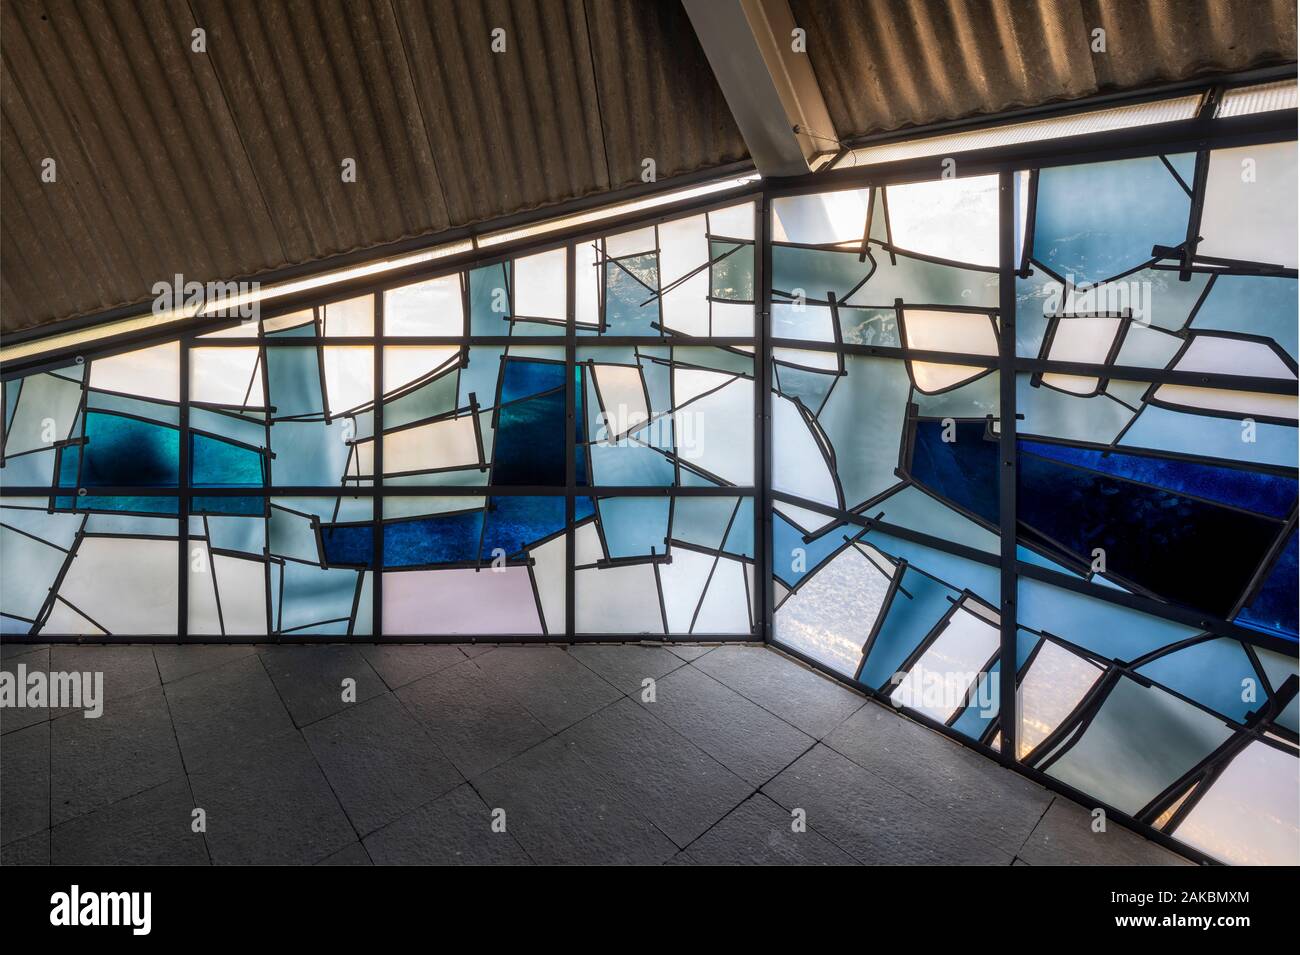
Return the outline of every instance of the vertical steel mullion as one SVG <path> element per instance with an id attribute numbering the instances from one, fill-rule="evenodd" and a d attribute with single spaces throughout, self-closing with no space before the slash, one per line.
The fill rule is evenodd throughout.
<path id="1" fill-rule="evenodd" d="M 757 338 L 755 380 L 758 413 L 756 420 L 755 466 L 757 473 L 754 508 L 755 530 L 755 568 L 759 637 L 764 642 L 770 642 L 774 635 L 774 592 L 772 550 L 771 488 L 772 480 L 770 304 L 771 294 L 771 249 L 768 237 L 770 215 L 768 198 L 765 190 L 757 199 L 755 229 L 756 251 L 755 261 L 757 273 L 755 284 L 757 304 L 755 319 Z"/>
<path id="2" fill-rule="evenodd" d="M 189 536 L 189 515 L 191 508 L 190 440 L 189 433 L 190 353 L 190 339 L 182 334 L 179 340 L 178 397 L 179 463 L 177 507 L 178 533 L 178 588 L 177 643 L 188 637 L 189 568 L 190 541 Z M 215 594 L 217 584 L 213 579 L 212 584 Z M 204 546 L 211 547 L 210 541 Z"/>
<path id="3" fill-rule="evenodd" d="M 384 292 L 375 292 L 373 308 L 376 337 L 373 347 L 374 403 L 372 418 L 373 446 L 372 455 L 372 482 L 374 486 L 372 505 L 373 537 L 371 632 L 375 642 L 384 639 L 382 606 L 384 557 L 383 550 L 383 405 L 384 307 Z"/>
<path id="4" fill-rule="evenodd" d="M 566 559 L 565 572 L 565 640 L 576 641 L 575 574 L 575 531 L 573 526 L 576 513 L 576 393 L 575 389 L 576 359 L 576 243 L 566 245 L 565 368 L 566 431 L 565 444 Z"/>
<path id="5" fill-rule="evenodd" d="M 1001 760 L 1007 764 L 1015 764 L 1018 729 L 1016 679 L 1017 640 L 1016 505 L 1017 476 L 1016 431 L 1015 308 L 1016 304 L 1014 249 L 1015 210 L 1014 205 L 1014 172 L 1004 171 L 999 174 L 999 338 L 998 359 L 999 381 L 999 458 L 1001 462 L 999 486 L 1001 565 L 999 723 L 1001 735 Z"/>

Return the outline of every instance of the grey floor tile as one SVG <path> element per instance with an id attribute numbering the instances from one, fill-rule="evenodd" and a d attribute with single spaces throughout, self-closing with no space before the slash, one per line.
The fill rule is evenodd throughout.
<path id="1" fill-rule="evenodd" d="M 477 658 L 475 663 L 553 733 L 564 729 L 621 697 L 622 693 L 570 655 L 564 648 L 545 646 L 508 646 Z"/>
<path id="2" fill-rule="evenodd" d="M 256 653 L 258 648 L 251 644 L 238 644 L 220 645 L 216 644 L 188 645 L 158 644 L 153 647 L 154 657 L 162 682 L 167 684 L 204 671 L 212 669 Z"/>
<path id="3" fill-rule="evenodd" d="M 361 842 L 356 842 L 315 864 L 323 866 L 369 866 L 373 864 Z"/>
<path id="4" fill-rule="evenodd" d="M 975 832 L 966 823 L 905 793 L 822 744 L 816 747 L 764 787 L 762 791 L 786 810 L 804 809 L 807 825 L 864 864 L 906 865 L 911 864 L 1010 864 L 1012 856 Z"/>
<path id="5" fill-rule="evenodd" d="M 664 648 L 669 652 L 688 662 L 696 660 L 715 649 L 719 645 L 712 645 L 681 643 L 664 643 Z"/>
<path id="6" fill-rule="evenodd" d="M 1094 832 L 1092 812 L 1058 795 L 1054 800 L 1017 855 L 1030 865 L 1191 865 L 1190 861 L 1112 821 L 1107 824 L 1104 832 Z"/>
<path id="7" fill-rule="evenodd" d="M 28 654 L 36 651 L 49 649 L 49 644 L 43 643 L 28 642 L 9 636 L 0 639 L 0 660 L 7 660 Z"/>
<path id="8" fill-rule="evenodd" d="M 466 661 L 396 690 L 396 696 L 427 729 L 443 752 L 463 775 L 471 778 L 505 761 L 547 738 L 550 732 L 521 705 L 504 694 L 499 686 L 479 669 L 475 661 Z"/>
<path id="9" fill-rule="evenodd" d="M 659 864 L 672 857 L 678 848 L 625 798 L 604 775 L 596 770 L 563 738 L 553 738 L 476 779 L 474 784 L 488 808 L 505 810 L 506 831 L 515 837 L 536 863 L 545 864 Z"/>
<path id="10" fill-rule="evenodd" d="M 467 658 L 456 646 L 446 645 L 361 645 L 358 650 L 390 689 L 394 689 L 463 661 Z"/>
<path id="11" fill-rule="evenodd" d="M 181 776 L 168 782 L 56 827 L 53 831 L 53 861 L 55 865 L 209 865 L 203 834 L 194 832 L 193 802 L 186 777 Z"/>
<path id="12" fill-rule="evenodd" d="M 238 755 L 189 776 L 196 807 L 206 810 L 206 838 L 211 859 L 216 864 L 313 864 L 356 842 L 358 838 L 300 733 L 292 729 L 282 735 L 250 744 Z"/>
<path id="13" fill-rule="evenodd" d="M 391 694 L 384 694 L 305 727 L 303 734 L 356 831 L 363 836 L 447 792 L 463 781 L 461 776 L 424 729 Z"/>
<path id="14" fill-rule="evenodd" d="M 498 644 L 482 643 L 476 644 L 457 644 L 455 645 L 467 658 L 476 658 L 497 648 Z"/>
<path id="15" fill-rule="evenodd" d="M 790 812 L 760 793 L 748 799 L 691 845 L 685 852 L 697 863 L 715 865 L 857 865 L 855 860 L 813 829 L 794 830 L 795 822 Z"/>
<path id="16" fill-rule="evenodd" d="M 48 690 L 41 706 L 26 706 L 29 696 L 27 690 L 36 686 L 49 686 L 40 682 L 48 676 L 49 650 L 47 646 L 19 655 L 6 656 L 0 663 L 0 672 L 8 673 L 15 682 L 15 688 L 24 706 L 0 706 L 0 734 L 7 734 L 50 719 L 51 712 L 49 707 Z"/>
<path id="17" fill-rule="evenodd" d="M 685 665 L 685 661 L 661 647 L 635 644 L 610 645 L 606 644 L 578 644 L 569 649 L 571 655 L 623 693 L 636 696 L 642 693 L 644 680 L 648 678 L 656 680 Z"/>
<path id="18" fill-rule="evenodd" d="M 161 682 L 152 647 L 145 645 L 117 646 L 93 645 L 54 645 L 50 651 L 50 668 L 52 672 L 102 673 L 102 688 L 105 712 L 117 701 L 147 688 L 159 686 Z M 53 717 L 72 711 L 66 708 L 52 710 Z"/>
<path id="19" fill-rule="evenodd" d="M 76 712 L 51 720 L 51 821 L 54 826 L 164 783 L 184 773 L 172 721 L 162 687 L 154 687 L 111 701 L 99 718 L 86 718 Z"/>
<path id="20" fill-rule="evenodd" d="M 531 860 L 510 832 L 508 814 L 506 831 L 493 831 L 491 811 L 470 785 L 463 785 L 438 799 L 411 812 L 365 839 L 366 848 L 376 864 L 386 865 L 511 864 L 530 864 Z"/>
<path id="21" fill-rule="evenodd" d="M 646 709 L 730 770 L 754 786 L 760 785 L 773 777 L 815 743 L 812 738 L 693 667 L 683 667 L 657 682 L 654 703 L 640 702 Z"/>
<path id="22" fill-rule="evenodd" d="M 296 725 L 301 727 L 385 692 L 383 682 L 355 647 L 343 645 L 294 646 L 285 645 L 262 648 L 259 652 L 263 662 Z M 355 703 L 344 702 L 344 680 L 355 680 Z"/>
<path id="23" fill-rule="evenodd" d="M 838 727 L 823 741 L 834 750 L 931 806 L 945 810 L 967 822 L 989 840 L 1014 855 L 1037 824 L 1053 798 L 1051 792 L 987 758 L 875 702 L 870 702 Z"/>
<path id="24" fill-rule="evenodd" d="M 165 690 L 187 771 L 191 773 L 237 754 L 258 740 L 278 735 L 294 727 L 289 714 L 257 655 L 251 655 L 165 685 Z"/>
<path id="25" fill-rule="evenodd" d="M 768 648 L 753 646 L 721 646 L 692 664 L 725 685 L 819 740 L 863 705 L 865 699 L 827 677 L 815 672 Z"/>
<path id="26" fill-rule="evenodd" d="M 0 866 L 46 866 L 50 864 L 50 830 L 43 830 L 0 846 Z"/>
<path id="27" fill-rule="evenodd" d="M 560 738 L 575 743 L 581 755 L 617 786 L 626 801 L 636 806 L 665 834 L 683 849 L 741 802 L 755 789 L 628 697 L 564 732 Z"/>
<path id="28" fill-rule="evenodd" d="M 49 830 L 50 824 L 50 725 L 47 721 L 7 734 L 0 745 L 0 844 L 6 845 L 33 834 Z"/>

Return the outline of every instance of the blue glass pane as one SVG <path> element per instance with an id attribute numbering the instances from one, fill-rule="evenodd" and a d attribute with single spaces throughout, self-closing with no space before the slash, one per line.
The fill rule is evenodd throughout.
<path id="1" fill-rule="evenodd" d="M 259 487 L 263 485 L 263 456 L 256 450 L 204 435 L 191 434 L 191 463 L 192 483 L 197 486 L 240 487 Z"/>
<path id="2" fill-rule="evenodd" d="M 1297 580 L 1300 573 L 1297 557 L 1297 536 L 1294 531 L 1268 574 L 1260 591 L 1248 605 L 1242 609 L 1236 618 L 1236 622 L 1256 630 L 1287 637 L 1293 640 L 1297 639 Z"/>
<path id="3" fill-rule="evenodd" d="M 109 487 L 114 486 L 177 487 L 179 475 L 179 433 L 177 429 L 152 422 L 92 411 L 85 415 L 86 444 L 79 449 L 71 447 L 63 449 L 59 485 L 67 487 Z"/>

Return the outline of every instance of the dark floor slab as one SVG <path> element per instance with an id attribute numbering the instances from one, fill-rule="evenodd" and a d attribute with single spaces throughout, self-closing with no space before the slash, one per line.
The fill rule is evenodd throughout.
<path id="1" fill-rule="evenodd" d="M 203 835 L 193 831 L 194 805 L 186 777 L 181 776 L 163 784 L 56 827 L 53 831 L 52 856 L 54 865 L 208 865 L 209 861 Z"/>
<path id="2" fill-rule="evenodd" d="M 152 647 L 145 645 L 111 646 L 100 645 L 54 645 L 50 651 L 50 668 L 52 672 L 102 674 L 103 706 L 107 711 L 116 701 L 147 688 L 159 686 L 161 682 Z M 67 707 L 52 710 L 53 717 L 73 711 Z"/>
<path id="3" fill-rule="evenodd" d="M 167 684 L 204 671 L 212 669 L 256 653 L 258 648 L 251 644 L 240 644 L 220 645 L 215 644 L 195 645 L 182 645 L 160 644 L 153 647 L 154 657 L 162 682 Z"/>
<path id="4" fill-rule="evenodd" d="M 1058 795 L 1017 854 L 1029 865 L 1191 865 L 1190 861 L 1127 829 L 1113 821 L 1107 823 L 1104 832 L 1094 832 L 1092 812 Z"/>
<path id="5" fill-rule="evenodd" d="M 660 864 L 673 856 L 678 848 L 637 809 L 604 774 L 596 770 L 563 737 L 555 737 L 483 775 L 473 783 L 489 809 L 505 809 L 506 831 L 515 837 L 534 861 L 540 864 Z"/>
<path id="6" fill-rule="evenodd" d="M 5 637 L 0 643 L 0 660 L 7 660 L 28 654 L 36 651 L 49 649 L 49 644 L 32 642 L 27 642 L 10 637 Z"/>
<path id="7" fill-rule="evenodd" d="M 164 783 L 185 773 L 164 691 L 158 686 L 109 702 L 99 718 L 87 718 L 76 712 L 55 719 L 50 722 L 51 744 L 51 821 L 54 826 Z"/>
<path id="8" fill-rule="evenodd" d="M 560 738 L 575 744 L 583 757 L 612 782 L 628 803 L 634 805 L 680 848 L 685 848 L 743 800 L 755 789 L 628 697 L 567 730 Z"/>
<path id="9" fill-rule="evenodd" d="M 190 781 L 196 806 L 206 811 L 208 851 L 214 864 L 314 864 L 349 846 L 358 838 L 300 733 L 292 729 L 282 735 L 250 744 L 240 755 L 191 774 Z"/>
<path id="10" fill-rule="evenodd" d="M 462 785 L 429 804 L 416 809 L 365 839 L 366 850 L 377 865 L 530 864 L 531 860 L 510 832 L 507 813 L 507 831 L 493 831 L 491 811 L 470 785 Z"/>
<path id="11" fill-rule="evenodd" d="M 760 793 L 752 796 L 687 848 L 687 853 L 696 863 L 714 865 L 857 865 L 856 861 L 817 832 L 806 827 L 798 832 L 791 813 Z"/>
<path id="12" fill-rule="evenodd" d="M 320 861 L 315 865 L 328 866 L 371 866 L 373 862 L 360 842 L 356 842 Z"/>
<path id="13" fill-rule="evenodd" d="M 46 721 L 5 735 L 0 747 L 0 844 L 7 845 L 34 834 L 46 831 L 50 828 L 50 723 Z"/>
<path id="14" fill-rule="evenodd" d="M 684 665 L 685 661 L 661 647 L 635 644 L 610 645 L 596 644 L 580 644 L 572 647 L 568 653 L 623 693 L 639 697 L 644 687 L 644 680 L 649 679 L 657 680 Z"/>
<path id="15" fill-rule="evenodd" d="M 387 688 L 356 647 L 342 645 L 282 646 L 263 647 L 260 651 L 261 659 L 296 725 L 302 727 L 383 693 Z M 344 700 L 344 680 L 355 680 L 351 703 Z"/>
<path id="16" fill-rule="evenodd" d="M 1042 817 L 1052 799 L 1051 792 L 987 758 L 875 702 L 870 702 L 838 727 L 825 740 L 826 745 L 918 799 L 968 822 L 979 834 L 1014 855 Z"/>
<path id="17" fill-rule="evenodd" d="M 42 680 L 48 676 L 50 651 L 47 646 L 25 653 L 6 656 L 0 663 L 0 671 L 9 674 L 19 695 L 15 702 L 22 701 L 24 706 L 0 706 L 0 735 L 7 734 L 50 719 L 51 713 L 47 696 L 40 706 L 26 706 L 29 699 L 27 690 L 37 685 L 32 679 Z"/>
<path id="18" fill-rule="evenodd" d="M 390 693 L 386 693 L 308 726 L 302 731 L 320 766 L 357 832 L 364 836 L 445 793 L 462 783 L 462 776 L 440 750 L 429 734 Z"/>
<path id="19" fill-rule="evenodd" d="M 50 864 L 50 830 L 43 830 L 0 846 L 0 866 L 46 866 Z"/>
<path id="20" fill-rule="evenodd" d="M 819 740 L 863 705 L 864 699 L 829 678 L 804 667 L 771 649 L 757 646 L 726 645 L 718 648 L 692 664 L 710 676 L 815 738 Z"/>
<path id="21" fill-rule="evenodd" d="M 359 645 L 358 650 L 390 689 L 394 689 L 466 660 L 466 655 L 454 645 L 379 645 Z"/>
<path id="22" fill-rule="evenodd" d="M 547 738 L 550 732 L 521 705 L 503 693 L 500 687 L 480 670 L 476 662 L 468 660 L 396 690 L 396 696 L 426 728 L 441 750 L 464 776 L 471 778 L 505 761 Z"/>
<path id="23" fill-rule="evenodd" d="M 504 646 L 475 660 L 479 667 L 553 733 L 559 732 L 621 697 L 622 693 L 576 659 L 565 649 L 548 646 Z"/>
<path id="24" fill-rule="evenodd" d="M 281 734 L 293 728 L 293 723 L 258 656 L 251 655 L 165 685 L 165 691 L 187 771 L 194 772 L 237 755 L 256 741 Z"/>
<path id="25" fill-rule="evenodd" d="M 821 743 L 763 788 L 763 792 L 786 810 L 804 809 L 807 825 L 864 864 L 1009 865 L 1013 857 L 954 816 L 926 805 L 832 750 Z"/>
<path id="26" fill-rule="evenodd" d="M 469 658 L 476 658 L 497 648 L 498 644 L 482 643 L 477 644 L 455 644 L 456 647 Z"/>
<path id="27" fill-rule="evenodd" d="M 646 709 L 755 788 L 775 776 L 815 743 L 812 738 L 694 667 L 684 666 L 657 682 L 654 703 L 640 702 Z"/>

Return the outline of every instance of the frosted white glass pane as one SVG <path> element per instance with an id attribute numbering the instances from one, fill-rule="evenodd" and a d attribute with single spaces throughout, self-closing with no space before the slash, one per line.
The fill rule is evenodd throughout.
<path id="1" fill-rule="evenodd" d="M 773 241 L 805 244 L 860 243 L 864 233 L 871 192 L 870 188 L 837 192 L 774 198 L 771 203 L 773 223 Z"/>
<path id="2" fill-rule="evenodd" d="M 383 351 L 384 394 L 391 394 L 416 381 L 450 369 L 458 360 L 460 348 L 454 345 L 421 347 L 386 347 Z"/>
<path id="3" fill-rule="evenodd" d="M 1236 865 L 1300 865 L 1300 825 L 1297 818 L 1297 806 L 1300 802 L 1300 776 L 1296 757 L 1261 742 L 1252 742 L 1235 758 L 1190 811 L 1174 832 L 1177 838 L 1224 862 Z"/>
<path id="4" fill-rule="evenodd" d="M 325 346 L 322 350 L 328 409 L 331 417 L 374 404 L 374 356 L 372 346 Z"/>
<path id="5" fill-rule="evenodd" d="M 479 461 L 478 448 L 473 416 L 465 415 L 386 433 L 384 437 L 384 468 L 386 475 L 478 465 Z M 361 474 L 372 474 L 373 463 L 369 452 L 361 455 Z M 372 442 L 358 446 L 366 452 L 372 451 Z"/>
<path id="6" fill-rule="evenodd" d="M 653 565 L 637 564 L 576 571 L 575 577 L 576 629 L 584 633 L 633 633 L 660 634 L 664 632 Z"/>
<path id="7" fill-rule="evenodd" d="M 930 394 L 942 391 L 987 373 L 989 369 L 976 366 L 914 361 L 908 364 L 918 390 Z"/>
<path id="8" fill-rule="evenodd" d="M 1101 675 L 1101 669 L 1087 660 L 1050 641 L 1044 641 L 1019 687 L 1017 701 L 1020 717 L 1020 731 L 1017 737 L 1017 756 L 1022 758 L 1049 736 L 1073 710 Z"/>
<path id="9" fill-rule="evenodd" d="M 602 265 L 598 243 L 593 242 L 582 242 L 575 245 L 575 322 L 580 326 L 595 328 L 599 327 L 600 313 L 600 285 Z"/>
<path id="10" fill-rule="evenodd" d="M 607 425 L 608 438 L 616 438 L 645 423 L 649 415 L 640 367 L 598 364 L 593 367 L 595 381 Z"/>
<path id="11" fill-rule="evenodd" d="M 659 573 L 663 590 L 664 608 L 668 623 L 669 632 L 677 634 L 690 633 L 692 619 L 694 615 L 714 560 L 712 556 L 681 548 L 674 548 L 671 563 L 659 565 Z"/>
<path id="12" fill-rule="evenodd" d="M 131 538 L 84 538 L 59 589 L 59 595 L 114 634 L 175 634 L 178 623 L 177 577 L 177 541 Z"/>
<path id="13" fill-rule="evenodd" d="M 712 335 L 720 337 L 745 337 L 754 335 L 754 325 L 755 309 L 753 303 L 715 301 L 711 303 L 712 309 Z"/>
<path id="14" fill-rule="evenodd" d="M 506 567 L 498 570 L 448 569 L 428 571 L 385 572 L 383 576 L 383 619 L 385 632 L 407 635 L 439 635 L 540 634 L 542 630 L 527 567 Z"/>
<path id="15" fill-rule="evenodd" d="M 940 180 L 887 187 L 890 234 L 894 245 L 902 249 L 968 264 L 994 267 L 998 266 L 998 176 L 984 176 Z"/>
<path id="16" fill-rule="evenodd" d="M 690 335 L 704 336 L 709 334 L 709 312 L 710 276 L 707 264 L 710 258 L 705 215 L 697 215 L 662 224 L 659 228 L 660 256 L 660 290 L 665 289 L 671 284 L 694 272 L 690 277 L 663 294 L 661 300 L 661 321 L 670 329 Z"/>
<path id="17" fill-rule="evenodd" d="M 891 577 L 880 569 L 885 559 L 879 558 L 879 565 L 852 545 L 844 550 L 807 580 L 780 606 L 775 615 L 777 639 L 846 676 L 854 676 L 861 658 L 863 647 L 881 610 Z M 864 545 L 868 552 L 880 555 L 868 545 Z"/>
<path id="18" fill-rule="evenodd" d="M 755 208 L 753 202 L 748 202 L 708 212 L 709 231 L 712 236 L 753 240 L 755 236 L 754 226 Z"/>
<path id="19" fill-rule="evenodd" d="M 997 341 L 992 320 L 985 314 L 914 309 L 904 309 L 903 314 L 903 326 L 906 348 L 993 356 L 997 355 Z"/>
<path id="20" fill-rule="evenodd" d="M 514 315 L 521 317 L 561 320 L 565 319 L 565 301 L 567 251 L 565 247 L 514 260 L 513 268 L 514 296 Z"/>
<path id="21" fill-rule="evenodd" d="M 1293 141 L 1211 151 L 1200 231 L 1202 240 L 1197 247 L 1197 255 L 1265 263 L 1292 269 L 1297 268 L 1297 144 Z"/>
<path id="22" fill-rule="evenodd" d="M 1155 394 L 1157 400 L 1177 406 L 1213 410 L 1246 416 L 1279 418 L 1293 420 L 1297 418 L 1297 400 L 1295 396 L 1279 395 L 1169 384 L 1161 384 Z"/>
<path id="23" fill-rule="evenodd" d="M 673 398 L 675 405 L 679 407 L 707 392 L 719 388 L 735 377 L 721 372 L 673 366 Z"/>
<path id="24" fill-rule="evenodd" d="M 179 400 L 179 342 L 169 342 L 164 344 L 91 361 L 90 380 L 91 388 L 174 402 Z"/>
<path id="25" fill-rule="evenodd" d="M 607 258 L 616 259 L 652 252 L 656 249 L 656 234 L 654 226 L 650 226 L 616 234 L 605 238 Z"/>
<path id="26" fill-rule="evenodd" d="M 411 335 L 461 335 L 464 331 L 464 307 L 459 273 L 385 291 L 384 322 L 386 334 L 398 336 Z"/>
<path id="27" fill-rule="evenodd" d="M 830 506 L 839 506 L 835 484 L 820 445 L 794 403 L 788 398 L 774 395 L 772 403 L 773 419 L 773 485 L 774 489 Z"/>
<path id="28" fill-rule="evenodd" d="M 1000 630 L 983 615 L 973 613 L 963 607 L 954 613 L 941 633 L 924 652 L 890 695 L 893 702 L 945 722 L 965 703 L 967 694 L 999 646 Z"/>
<path id="29" fill-rule="evenodd" d="M 48 374 L 37 374 L 22 379 L 16 410 L 5 434 L 4 451 L 6 457 L 41 448 L 52 448 L 53 442 L 68 438 L 76 421 L 82 398 L 81 383 Z M 47 430 L 47 421 L 52 422 L 52 428 Z M 5 478 L 13 481 L 11 471 Z M 18 387 L 15 383 L 6 388 Z"/>
<path id="30" fill-rule="evenodd" d="M 1174 367 L 1181 371 L 1191 371 L 1294 380 L 1296 375 L 1273 349 L 1262 342 L 1200 334 L 1196 334 Z"/>
<path id="31" fill-rule="evenodd" d="M 747 604 L 746 582 L 742 562 L 725 558 L 719 558 L 711 576 L 691 632 L 697 634 L 747 634 L 751 629 Z M 679 548 L 674 554 L 674 559 L 682 552 Z"/>
<path id="32" fill-rule="evenodd" d="M 190 396 L 192 401 L 238 408 L 247 407 L 262 407 L 265 403 L 259 347 L 198 348 L 190 352 L 191 361 Z"/>
<path id="33" fill-rule="evenodd" d="M 549 634 L 564 634 L 566 626 L 566 612 L 565 608 L 567 581 L 566 561 L 567 545 L 565 536 L 561 535 L 531 550 L 529 556 L 533 562 L 533 575 L 547 630 Z"/>
<path id="34" fill-rule="evenodd" d="M 683 459 L 730 484 L 747 486 L 753 483 L 753 383 L 745 379 L 738 379 L 716 391 L 699 398 L 675 412 L 673 426 L 679 453 Z"/>
<path id="35" fill-rule="evenodd" d="M 322 310 L 324 334 L 330 337 L 359 336 L 370 336 L 374 334 L 374 300 L 372 294 L 327 304 Z"/>
<path id="36" fill-rule="evenodd" d="M 1119 318 L 1099 317 L 1062 317 L 1057 321 L 1048 356 L 1051 360 L 1075 362 L 1103 363 L 1109 351 L 1122 322 Z"/>

